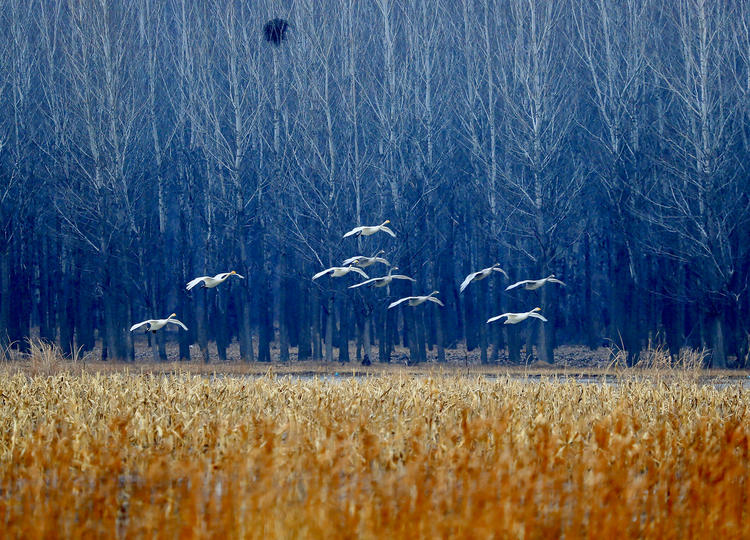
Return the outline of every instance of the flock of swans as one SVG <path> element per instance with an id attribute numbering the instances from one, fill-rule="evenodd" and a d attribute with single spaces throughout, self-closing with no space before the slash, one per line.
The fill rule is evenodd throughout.
<path id="1" fill-rule="evenodd" d="M 218 274 L 214 276 L 202 276 L 194 279 L 187 283 L 186 290 L 191 290 L 200 284 L 200 288 L 214 288 L 226 281 L 229 277 L 234 276 L 244 280 L 244 276 L 240 275 L 236 271 L 232 271 Z M 173 323 L 186 330 L 188 329 L 185 324 L 175 318 L 177 314 L 173 313 L 166 319 L 153 319 L 142 321 L 131 326 L 130 330 L 131 332 L 139 328 L 144 327 L 146 332 L 150 331 L 154 333 L 165 326 L 169 323 Z"/>
<path id="2" fill-rule="evenodd" d="M 311 278 L 315 280 L 327 275 L 331 277 L 342 277 L 354 272 L 364 277 L 365 281 L 349 286 L 350 289 L 371 285 L 375 287 L 386 287 L 395 279 L 417 282 L 414 278 L 404 275 L 392 273 L 398 268 L 379 255 L 385 254 L 382 250 L 371 257 L 359 255 L 344 260 L 341 266 L 336 266 L 320 271 Z M 517 313 L 505 313 L 489 318 L 486 323 L 491 323 L 504 318 L 506 324 L 517 324 L 531 317 L 539 319 L 546 323 L 546 318 L 540 314 L 541 308 L 537 307 L 527 312 Z M 497 272 L 509 279 L 507 272 L 501 268 L 497 262 L 491 266 L 469 274 L 460 285 L 460 294 L 473 282 L 482 280 Z M 344 234 L 343 238 L 363 236 L 370 236 L 378 232 L 383 232 L 395 238 L 396 234 L 387 226 L 390 222 L 386 220 L 381 225 L 367 226 L 358 226 Z M 434 291 L 427 295 L 403 297 L 389 304 L 388 310 L 406 302 L 410 306 L 416 306 L 429 301 L 443 307 L 444 303 L 436 297 L 439 291 Z M 552 274 L 548 277 L 534 280 L 523 280 L 508 286 L 505 290 L 511 290 L 521 286 L 530 291 L 537 289 L 548 283 L 566 285 Z M 389 272 L 385 276 L 370 278 L 362 269 L 371 266 L 379 262 L 389 267 Z"/>
<path id="3" fill-rule="evenodd" d="M 383 257 L 384 251 L 381 250 L 371 257 L 359 255 L 344 260 L 341 266 L 330 267 L 315 274 L 311 280 L 316 280 L 327 275 L 331 278 L 339 278 L 353 273 L 362 276 L 366 280 L 349 286 L 350 289 L 371 285 L 375 287 L 386 287 L 396 280 L 404 280 L 416 282 L 414 278 L 400 274 L 392 274 L 399 267 L 393 266 Z M 186 288 L 189 291 L 198 286 L 202 288 L 215 288 L 232 276 L 243 279 L 235 270 L 211 276 L 200 276 L 187 283 Z M 537 307 L 527 312 L 516 313 L 508 312 L 487 319 L 488 324 L 505 318 L 505 324 L 517 324 L 531 317 L 547 322 L 546 318 L 540 314 L 541 308 Z M 482 280 L 497 272 L 509 279 L 507 272 L 497 262 L 491 266 L 469 274 L 460 285 L 460 294 L 472 283 Z M 395 238 L 396 234 L 387 225 L 391 222 L 387 220 L 379 225 L 356 227 L 344 234 L 342 238 L 369 236 L 382 232 Z M 186 326 L 176 318 L 176 314 L 172 313 L 167 319 L 151 319 L 134 324 L 130 329 L 131 332 L 142 327 L 153 333 L 171 323 L 187 330 Z M 433 291 L 427 295 L 403 297 L 389 304 L 388 310 L 404 303 L 414 307 L 430 301 L 443 307 L 444 303 L 436 297 L 439 291 Z M 506 291 L 521 287 L 527 290 L 536 290 L 548 283 L 566 285 L 553 274 L 547 277 L 539 279 L 530 279 L 519 281 L 506 287 Z M 385 276 L 371 278 L 362 270 L 377 264 L 382 264 L 390 268 Z"/>

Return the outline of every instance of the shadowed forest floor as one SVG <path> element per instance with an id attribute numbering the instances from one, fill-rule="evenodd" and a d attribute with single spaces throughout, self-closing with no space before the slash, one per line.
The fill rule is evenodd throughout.
<path id="1" fill-rule="evenodd" d="M 293 376 L 329 376 L 358 377 L 400 375 L 445 375 L 498 377 L 508 375 L 515 377 L 629 377 L 671 377 L 718 382 L 746 381 L 750 376 L 750 370 L 728 370 L 706 369 L 694 366 L 687 369 L 662 365 L 649 365 L 629 368 L 616 365 L 611 358 L 609 349 L 603 348 L 592 351 L 585 347 L 564 346 L 556 349 L 556 363 L 552 365 L 533 360 L 523 364 L 510 364 L 501 355 L 501 362 L 481 365 L 478 349 L 467 352 L 464 348 L 446 350 L 446 363 L 437 363 L 434 351 L 428 355 L 428 362 L 415 365 L 407 365 L 408 349 L 397 347 L 390 363 L 373 362 L 371 366 L 363 366 L 356 358 L 352 346 L 350 362 L 298 361 L 295 350 L 290 351 L 290 362 L 280 362 L 278 347 L 272 350 L 273 362 L 241 362 L 236 342 L 229 348 L 226 362 L 219 362 L 214 347 L 211 362 L 207 364 L 200 361 L 196 353 L 190 361 L 178 361 L 178 344 L 167 344 L 168 361 L 156 363 L 152 361 L 151 351 L 144 343 L 137 343 L 136 363 L 101 361 L 99 350 L 84 356 L 75 362 L 61 357 L 57 348 L 42 348 L 15 361 L 0 362 L 0 370 L 7 372 L 21 372 L 31 375 L 63 373 L 138 373 L 169 374 L 184 373 L 197 374 Z M 377 358 L 377 352 L 373 347 L 373 357 Z"/>
<path id="2" fill-rule="evenodd" d="M 606 367 L 610 362 L 611 351 L 604 347 L 593 350 L 583 346 L 560 346 L 555 351 L 555 364 L 561 367 Z M 480 348 L 467 351 L 463 344 L 457 348 L 445 349 L 446 362 L 439 365 L 460 366 L 480 364 Z M 145 339 L 136 340 L 136 350 L 135 355 L 136 363 L 143 361 L 149 362 L 152 358 L 152 352 Z M 407 365 L 409 357 L 409 347 L 396 346 L 391 354 L 391 364 Z M 227 349 L 227 362 L 241 362 L 238 342 L 233 342 Z M 166 347 L 168 362 L 179 361 L 178 343 L 169 343 Z M 535 353 L 527 355 L 524 347 L 521 348 L 521 358 L 526 360 L 520 366 L 539 366 Z M 491 365 L 508 366 L 519 366 L 509 362 L 506 349 L 498 353 L 498 361 Z M 356 345 L 352 343 L 349 348 L 350 364 L 360 365 Z M 427 364 L 437 364 L 437 348 L 427 350 Z M 211 342 L 209 349 L 211 363 L 220 363 L 215 344 Z M 280 354 L 278 344 L 274 342 L 271 347 L 271 357 L 274 363 L 278 363 Z M 191 348 L 191 360 L 197 362 L 200 358 L 198 346 L 194 344 Z M 290 347 L 289 353 L 290 363 L 296 363 L 298 359 L 296 347 Z M 370 356 L 373 364 L 378 364 L 378 347 L 372 346 Z M 334 357 L 338 359 L 338 349 L 334 348 Z M 488 356 L 492 358 L 492 349 L 488 348 Z M 95 350 L 92 356 L 99 356 L 99 351 Z M 313 361 L 302 361 L 307 365 Z M 335 359 L 333 364 L 340 365 Z"/>

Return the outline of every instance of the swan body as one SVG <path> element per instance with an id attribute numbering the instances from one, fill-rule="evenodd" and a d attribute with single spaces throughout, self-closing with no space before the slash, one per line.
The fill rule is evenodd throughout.
<path id="1" fill-rule="evenodd" d="M 355 265 L 361 268 L 365 268 L 377 263 L 381 263 L 387 265 L 385 266 L 390 266 L 390 264 L 385 258 L 378 256 L 385 252 L 381 250 L 378 253 L 371 257 L 361 256 L 361 255 L 353 257 L 347 259 L 342 262 L 342 266 Z"/>
<path id="2" fill-rule="evenodd" d="M 439 293 L 439 291 L 432 291 L 429 295 L 425 296 L 415 296 L 405 297 L 391 303 L 388 307 L 388 310 L 402 303 L 407 302 L 411 306 L 416 306 L 421 304 L 427 301 L 431 301 L 441 306 L 444 306 L 443 302 L 437 298 L 433 296 Z"/>
<path id="3" fill-rule="evenodd" d="M 360 283 L 351 286 L 348 288 L 356 288 L 362 286 L 371 284 L 375 287 L 384 287 L 390 284 L 394 279 L 405 280 L 416 282 L 416 279 L 410 277 L 405 275 L 391 274 L 395 270 L 399 267 L 391 267 L 388 274 L 385 276 L 374 278 L 369 279 Z"/>
<path id="4" fill-rule="evenodd" d="M 166 324 L 171 323 L 176 324 L 185 330 L 189 330 L 183 323 L 175 318 L 177 314 L 173 313 L 166 319 L 162 319 L 148 320 L 132 325 L 130 329 L 131 332 L 141 327 L 146 326 L 146 332 L 150 331 L 154 333 L 158 330 L 164 327 Z"/>
<path id="5" fill-rule="evenodd" d="M 518 313 L 505 313 L 491 318 L 487 320 L 487 323 L 492 323 L 505 317 L 506 319 L 505 324 L 517 324 L 525 320 L 530 317 L 533 317 L 541 320 L 544 322 L 548 322 L 545 317 L 538 313 L 542 309 L 537 307 L 528 312 Z"/>
<path id="6" fill-rule="evenodd" d="M 355 266 L 348 266 L 344 267 L 332 267 L 317 273 L 312 278 L 313 281 L 323 276 L 328 274 L 332 277 L 341 277 L 346 275 L 351 272 L 355 272 L 359 274 L 368 279 L 369 277 L 364 271 L 359 268 Z"/>
<path id="7" fill-rule="evenodd" d="M 537 289 L 541 287 L 547 283 L 556 283 L 565 286 L 565 283 L 560 280 L 556 278 L 554 274 L 544 278 L 536 280 L 523 280 L 508 286 L 505 290 L 510 290 L 522 286 L 528 290 L 533 290 Z"/>
<path id="8" fill-rule="evenodd" d="M 381 231 L 386 233 L 393 237 L 396 237 L 396 235 L 390 228 L 386 226 L 391 221 L 385 220 L 381 225 L 371 226 L 360 226 L 356 227 L 343 235 L 343 239 L 352 236 L 369 236 Z"/>
<path id="9" fill-rule="evenodd" d="M 462 283 L 460 287 L 460 292 L 463 292 L 466 287 L 473 281 L 478 281 L 484 279 L 490 275 L 494 272 L 498 272 L 503 274 L 507 278 L 509 278 L 508 274 L 502 269 L 498 263 L 497 263 L 489 267 L 472 273 L 468 275 Z"/>
<path id="10" fill-rule="evenodd" d="M 233 271 L 218 274 L 215 276 L 202 276 L 194 279 L 187 283 L 186 290 L 190 290 L 201 283 L 201 288 L 213 288 L 226 281 L 229 277 L 234 275 L 241 279 L 245 277 Z"/>

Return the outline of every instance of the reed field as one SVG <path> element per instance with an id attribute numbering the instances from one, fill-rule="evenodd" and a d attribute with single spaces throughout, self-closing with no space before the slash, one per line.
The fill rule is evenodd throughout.
<path id="1" fill-rule="evenodd" d="M 396 373 L 362 378 L 243 377 L 178 373 L 167 375 L 60 371 L 51 375 L 6 371 L 0 377 L 0 537 L 238 538 L 559 538 L 750 538 L 749 389 L 740 383 L 704 384 L 694 377 L 618 377 L 614 384 L 584 384 L 571 380 L 496 378 L 439 374 L 416 376 Z"/>

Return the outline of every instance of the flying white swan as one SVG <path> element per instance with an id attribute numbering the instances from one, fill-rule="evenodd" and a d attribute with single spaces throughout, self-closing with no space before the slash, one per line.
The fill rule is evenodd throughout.
<path id="1" fill-rule="evenodd" d="M 312 280 L 315 280 L 327 274 L 328 274 L 332 277 L 341 277 L 346 275 L 351 272 L 355 272 L 361 275 L 367 279 L 369 277 L 364 271 L 357 267 L 353 266 L 347 266 L 345 267 L 332 267 L 317 273 L 312 278 Z"/>
<path id="2" fill-rule="evenodd" d="M 541 287 L 547 283 L 557 283 L 565 286 L 565 283 L 560 280 L 556 278 L 554 274 L 544 278 L 536 280 L 523 280 L 508 286 L 505 290 L 510 290 L 520 286 L 524 286 L 528 290 L 533 290 L 537 289 Z"/>
<path id="3" fill-rule="evenodd" d="M 415 296 L 405 297 L 391 303 L 388 307 L 388 310 L 402 303 L 407 302 L 410 306 L 414 306 L 419 305 L 427 301 L 431 301 L 441 306 L 444 306 L 443 302 L 433 296 L 439 293 L 439 291 L 432 291 L 429 295 L 425 296 Z"/>
<path id="4" fill-rule="evenodd" d="M 360 226 L 356 227 L 343 235 L 343 239 L 352 236 L 369 236 L 379 231 L 385 232 L 391 236 L 396 238 L 396 234 L 390 229 L 386 225 L 391 222 L 389 220 L 385 220 L 381 225 L 371 226 Z"/>
<path id="5" fill-rule="evenodd" d="M 384 258 L 378 256 L 385 252 L 382 250 L 370 257 L 360 255 L 352 257 L 347 259 L 342 262 L 342 266 L 355 265 L 361 268 L 365 268 L 370 266 L 376 263 L 381 263 L 390 266 L 390 263 Z"/>
<path id="6" fill-rule="evenodd" d="M 194 279 L 187 283 L 186 290 L 190 290 L 199 284 L 201 284 L 201 288 L 213 288 L 227 280 L 230 276 L 234 275 L 241 279 L 245 279 L 242 275 L 238 274 L 234 270 L 229 272 L 217 274 L 216 276 L 202 276 Z"/>
<path id="7" fill-rule="evenodd" d="M 384 287 L 390 284 L 394 279 L 407 280 L 414 282 L 416 282 L 416 279 L 409 277 L 405 275 L 392 274 L 393 271 L 398 269 L 398 267 L 391 267 L 388 274 L 385 276 L 373 278 L 367 280 L 348 287 L 351 288 L 356 288 L 362 286 L 371 284 L 375 287 Z"/>
<path id="8" fill-rule="evenodd" d="M 509 278 L 508 274 L 500 267 L 499 263 L 496 263 L 492 266 L 472 273 L 467 276 L 463 282 L 460 287 L 460 292 L 463 292 L 466 287 L 472 282 L 481 280 L 489 276 L 493 271 L 502 273 L 506 278 Z"/>
<path id="9" fill-rule="evenodd" d="M 525 320 L 530 317 L 533 317 L 542 320 L 543 322 L 547 322 L 547 318 L 536 312 L 541 311 L 541 308 L 537 307 L 532 310 L 528 312 L 520 313 L 505 313 L 491 318 L 487 320 L 487 323 L 491 323 L 501 319 L 501 318 L 506 317 L 507 319 L 504 324 L 517 324 Z"/>
<path id="10" fill-rule="evenodd" d="M 147 320 L 133 325 L 130 329 L 131 332 L 143 326 L 146 326 L 146 332 L 150 331 L 154 333 L 163 327 L 168 323 L 172 323 L 177 325 L 185 330 L 189 330 L 183 323 L 175 318 L 177 314 L 173 313 L 166 319 Z"/>

